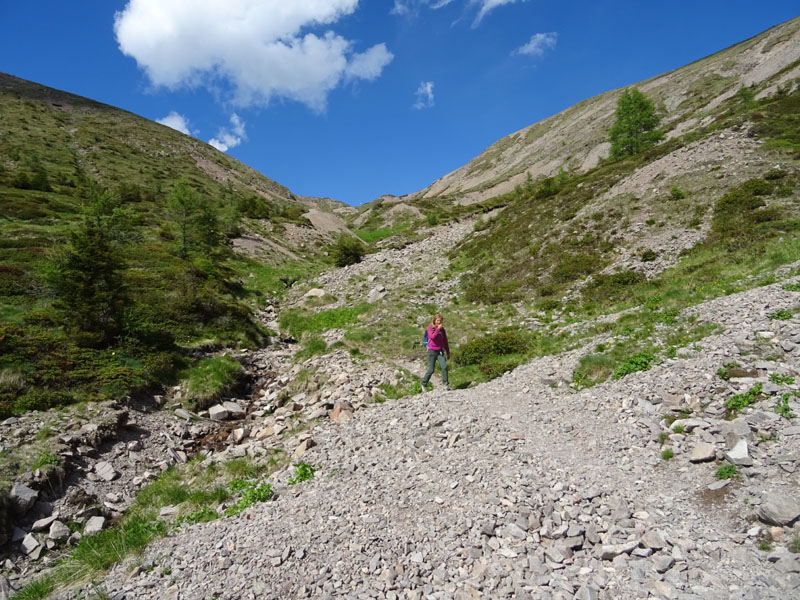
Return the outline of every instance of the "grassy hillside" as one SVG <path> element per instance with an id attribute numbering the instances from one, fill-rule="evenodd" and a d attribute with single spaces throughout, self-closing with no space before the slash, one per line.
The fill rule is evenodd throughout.
<path id="1" fill-rule="evenodd" d="M 314 272 L 322 266 L 320 247 L 293 248 L 285 235 L 287 228 L 311 228 L 303 215 L 311 199 L 298 200 L 285 188 L 209 146 L 168 128 L 115 108 L 0 74 L 0 269 L 0 416 L 31 408 L 44 408 L 79 400 L 119 396 L 170 378 L 183 365 L 190 347 L 262 343 L 266 331 L 252 317 L 252 307 L 263 301 L 264 293 L 279 292 L 281 275 Z M 245 231 L 257 231 L 278 247 L 290 249 L 270 260 L 252 260 L 233 252 L 230 241 Z"/>

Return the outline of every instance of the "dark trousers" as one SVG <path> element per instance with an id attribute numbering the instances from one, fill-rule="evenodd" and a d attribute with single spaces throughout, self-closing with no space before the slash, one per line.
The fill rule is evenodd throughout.
<path id="1" fill-rule="evenodd" d="M 423 387 L 427 387 L 429 381 L 434 372 L 436 363 L 438 362 L 442 372 L 442 379 L 444 387 L 449 385 L 448 379 L 447 362 L 445 350 L 427 350 L 427 359 L 428 369 L 422 380 Z"/>

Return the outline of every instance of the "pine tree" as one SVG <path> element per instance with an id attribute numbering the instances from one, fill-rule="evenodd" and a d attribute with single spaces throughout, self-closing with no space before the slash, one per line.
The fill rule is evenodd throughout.
<path id="1" fill-rule="evenodd" d="M 663 139 L 663 132 L 657 129 L 660 120 L 656 113 L 652 101 L 635 87 L 624 91 L 618 102 L 616 113 L 616 121 L 610 131 L 609 140 L 611 144 L 611 158 L 618 159 L 638 153 L 652 146 Z"/>

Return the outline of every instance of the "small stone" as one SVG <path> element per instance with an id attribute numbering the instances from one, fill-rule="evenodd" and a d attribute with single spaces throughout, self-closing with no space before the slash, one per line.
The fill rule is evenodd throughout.
<path id="1" fill-rule="evenodd" d="M 190 421 L 193 417 L 192 413 L 182 408 L 179 408 L 174 411 L 175 416 L 181 419 L 186 421 Z"/>
<path id="2" fill-rule="evenodd" d="M 34 532 L 40 532 L 45 530 L 49 528 L 52 523 L 57 519 L 57 515 L 52 516 L 48 517 L 35 521 L 30 529 Z"/>
<path id="3" fill-rule="evenodd" d="M 245 417 L 246 413 L 244 409 L 237 403 L 232 401 L 226 401 L 222 403 L 223 408 L 227 411 L 231 419 L 240 419 Z"/>
<path id="4" fill-rule="evenodd" d="M 753 465 L 753 459 L 749 456 L 748 445 L 746 439 L 739 439 L 733 447 L 733 448 L 725 453 L 725 458 L 731 463 L 737 466 L 744 466 L 748 467 Z"/>
<path id="5" fill-rule="evenodd" d="M 580 587 L 574 596 L 574 600 L 598 600 L 598 592 L 593 588 L 585 585 Z"/>
<path id="6" fill-rule="evenodd" d="M 566 556 L 562 553 L 561 549 L 554 545 L 552 545 L 546 549 L 544 553 L 547 558 L 551 561 L 558 564 L 562 563 L 565 560 Z"/>
<path id="7" fill-rule="evenodd" d="M 309 449 L 316 446 L 316 442 L 310 438 L 305 440 L 300 444 L 297 447 L 293 453 L 293 458 L 298 459 L 302 457 L 307 451 Z"/>
<path id="8" fill-rule="evenodd" d="M 722 489 L 730 484 L 730 479 L 725 479 L 723 480 L 719 480 L 712 483 L 706 487 L 711 491 L 716 491 Z"/>

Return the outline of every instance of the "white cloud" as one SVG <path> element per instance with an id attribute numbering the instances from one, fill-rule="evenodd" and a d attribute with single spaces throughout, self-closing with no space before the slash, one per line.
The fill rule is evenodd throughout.
<path id="1" fill-rule="evenodd" d="M 311 29 L 330 26 L 356 10 L 359 0 L 171 0 L 129 0 L 124 9 L 115 15 L 114 29 L 120 50 L 135 59 L 154 85 L 173 89 L 183 86 L 230 86 L 230 98 L 236 105 L 264 105 L 274 98 L 285 98 L 303 103 L 316 111 L 324 111 L 329 92 L 348 79 L 376 79 L 394 57 L 384 44 L 377 44 L 360 53 L 355 52 L 354 43 L 330 30 L 316 34 Z"/>
<path id="2" fill-rule="evenodd" d="M 208 143 L 212 146 L 223 152 L 240 145 L 243 140 L 246 139 L 245 124 L 235 112 L 230 118 L 230 128 L 226 127 L 221 127 L 218 132 L 216 137 L 211 139 Z"/>
<path id="3" fill-rule="evenodd" d="M 470 4 L 477 5 L 479 6 L 479 11 L 473 23 L 473 27 L 477 27 L 488 13 L 498 7 L 526 0 L 470 0 Z"/>
<path id="4" fill-rule="evenodd" d="M 166 117 L 156 120 L 156 122 L 167 126 L 185 134 L 190 135 L 190 132 L 187 119 L 182 115 L 172 110 Z"/>
<path id="5" fill-rule="evenodd" d="M 555 48 L 557 40 L 557 32 L 550 32 L 548 33 L 537 33 L 532 36 L 528 43 L 514 51 L 513 54 L 520 54 L 538 57 L 543 55 L 545 51 L 550 49 Z"/>
<path id="6" fill-rule="evenodd" d="M 433 91 L 434 87 L 434 82 L 430 81 L 422 81 L 419 86 L 416 92 L 416 101 L 413 107 L 418 110 L 425 108 L 429 108 L 434 106 L 434 95 Z"/>
<path id="7" fill-rule="evenodd" d="M 418 14 L 420 8 L 424 6 L 428 6 L 433 9 L 439 9 L 452 3 L 455 0 L 395 0 L 393 7 L 390 12 L 390 14 L 403 16 L 406 15 L 414 15 Z"/>
<path id="8" fill-rule="evenodd" d="M 417 16 L 422 8 L 440 9 L 454 2 L 456 0 L 394 0 L 393 8 L 390 10 L 390 14 L 401 16 L 413 17 Z M 478 13 L 473 22 L 473 28 L 478 26 L 486 15 L 493 10 L 501 6 L 527 0 L 465 0 L 465 7 L 470 8 L 477 7 Z"/>

